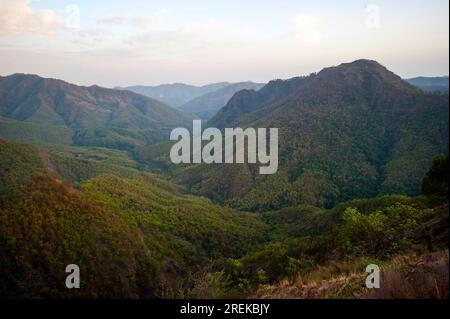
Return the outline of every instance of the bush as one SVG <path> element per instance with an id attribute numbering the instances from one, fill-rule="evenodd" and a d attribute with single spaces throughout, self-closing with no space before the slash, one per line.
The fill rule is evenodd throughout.
<path id="1" fill-rule="evenodd" d="M 418 225 L 430 219 L 433 215 L 432 209 L 420 209 L 407 205 L 398 203 L 387 208 L 379 210 L 367 215 L 362 214 L 356 208 L 347 208 L 342 216 L 343 224 L 338 232 L 338 239 L 341 251 L 345 255 L 366 255 L 378 257 L 387 257 L 396 252 L 410 248 L 414 242 L 415 236 L 415 230 Z"/>

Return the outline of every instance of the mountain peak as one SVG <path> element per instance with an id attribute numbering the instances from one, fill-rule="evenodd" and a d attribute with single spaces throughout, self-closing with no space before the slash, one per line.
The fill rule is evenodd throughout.
<path id="1" fill-rule="evenodd" d="M 375 60 L 365 59 L 359 59 L 352 62 L 347 63 L 343 63 L 343 65 L 347 64 L 361 66 L 368 66 L 381 67 L 385 68 L 380 63 Z"/>
<path id="2" fill-rule="evenodd" d="M 389 75 L 394 76 L 400 79 L 397 75 L 390 71 L 384 66 L 378 62 L 374 60 L 364 59 L 359 59 L 354 61 L 342 63 L 336 66 L 325 68 L 319 72 L 319 74 L 330 70 L 340 70 L 351 71 L 364 72 L 362 71 L 370 72 L 374 72 L 380 74 L 384 73 Z"/>
<path id="3" fill-rule="evenodd" d="M 251 123 L 283 105 L 287 101 L 296 101 L 296 103 L 287 103 L 292 106 L 298 104 L 308 104 L 315 105 L 320 104 L 327 105 L 332 109 L 338 100 L 342 104 L 361 102 L 368 103 L 372 100 L 377 100 L 383 97 L 411 98 L 412 95 L 423 95 L 423 92 L 406 82 L 377 61 L 366 59 L 360 59 L 354 61 L 322 69 L 319 73 L 304 77 L 297 77 L 286 80 L 273 80 L 257 92 L 249 92 L 243 91 L 237 92 L 229 102 L 210 120 L 209 124 L 218 127 L 229 127 L 233 125 Z"/>
<path id="4" fill-rule="evenodd" d="M 318 73 L 317 80 L 323 82 L 327 82 L 321 84 L 334 88 L 340 88 L 347 91 L 351 88 L 356 86 L 361 87 L 365 87 L 366 91 L 370 86 L 373 90 L 376 87 L 390 89 L 411 93 L 422 94 L 420 90 L 406 82 L 400 77 L 375 60 L 363 59 L 359 59 L 352 62 L 344 63 L 337 66 L 325 68 Z"/>

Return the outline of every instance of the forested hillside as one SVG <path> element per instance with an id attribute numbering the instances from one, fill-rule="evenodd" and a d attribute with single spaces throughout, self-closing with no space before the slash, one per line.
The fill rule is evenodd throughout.
<path id="1" fill-rule="evenodd" d="M 428 297 L 445 297 L 446 278 L 442 266 L 448 243 L 448 177 L 448 156 L 437 156 L 423 181 L 424 197 L 391 196 L 346 202 L 330 209 L 301 205 L 261 214 L 241 212 L 214 204 L 207 199 L 190 195 L 181 187 L 157 175 L 137 172 L 121 178 L 116 171 L 87 178 L 77 186 L 62 178 L 52 165 L 54 152 L 76 152 L 81 155 L 68 164 L 65 171 L 77 170 L 76 161 L 86 164 L 93 155 L 90 151 L 57 148 L 43 155 L 43 150 L 33 146 L 2 141 L 0 216 L 0 295 L 4 297 L 101 298 L 109 297 L 144 298 L 193 297 L 197 298 L 246 297 L 365 297 L 368 292 L 361 288 L 363 266 L 371 262 L 386 266 L 386 270 L 399 275 L 399 267 L 416 266 L 420 285 L 408 286 L 409 292 Z M 64 287 L 65 267 L 68 263 L 77 263 L 83 271 L 81 283 L 83 289 L 69 290 Z M 122 154 L 108 154 L 105 150 L 104 161 L 121 166 L 133 166 Z M 418 258 L 428 258 L 427 268 L 420 268 L 413 262 Z M 430 282 L 436 282 L 438 291 L 425 289 Z M 322 280 L 320 291 L 314 290 L 318 279 Z M 337 277 L 346 284 L 336 289 Z M 432 273 L 422 272 L 430 268 Z"/>
<path id="2" fill-rule="evenodd" d="M 355 198 L 367 198 L 385 194 L 419 195 L 421 181 L 433 156 L 440 153 L 448 154 L 448 95 L 426 93 L 410 85 L 375 61 L 361 60 L 325 69 L 317 74 L 285 81 L 273 81 L 257 92 L 246 90 L 236 93 L 226 106 L 208 123 L 212 126 L 223 127 L 279 127 L 279 168 L 276 174 L 262 177 L 252 165 L 210 165 L 188 166 L 183 170 L 173 167 L 173 173 L 177 180 L 188 185 L 195 193 L 205 195 L 240 209 L 251 210 L 269 210 L 300 204 L 307 204 L 323 207 L 331 207 L 340 202 Z M 142 150 L 141 155 L 150 162 L 158 160 L 158 152 Z"/>
<path id="3" fill-rule="evenodd" d="M 14 138 L 17 134 L 19 139 L 25 140 L 19 131 L 23 128 L 30 131 L 43 131 L 47 125 L 49 130 L 56 134 L 55 130 L 66 131 L 72 131 L 72 141 L 78 145 L 103 146 L 129 149 L 138 144 L 146 145 L 166 138 L 173 127 L 186 126 L 190 124 L 193 117 L 170 107 L 156 100 L 128 91 L 106 89 L 98 86 L 82 87 L 59 80 L 42 78 L 35 75 L 16 74 L 6 77 L 0 77 L 0 116 L 6 119 L 24 122 L 20 123 L 8 122 L 3 124 L 0 133 L 2 137 Z M 72 142 L 67 139 L 63 142 Z M 28 138 L 33 138 L 31 133 Z"/>
<path id="4" fill-rule="evenodd" d="M 11 298 L 405 298 L 448 298 L 448 111 L 448 95 L 428 93 L 409 84 L 375 61 L 360 60 L 321 70 L 308 76 L 270 82 L 259 90 L 242 90 L 236 93 L 207 125 L 220 127 L 279 127 L 279 169 L 274 175 L 259 175 L 258 164 L 191 164 L 175 165 L 168 160 L 172 143 L 168 139 L 171 128 L 178 126 L 191 126 L 192 117 L 155 100 L 131 92 L 73 85 L 60 81 L 19 74 L 0 78 L 0 265 L 0 296 Z M 386 285 L 375 293 L 364 287 L 365 266 L 373 263 L 380 265 Z M 65 266 L 76 263 L 81 269 L 81 289 L 66 289 Z"/>
<path id="5" fill-rule="evenodd" d="M 261 214 L 268 227 L 263 246 L 238 259 L 225 258 L 215 263 L 205 276 L 198 279 L 192 291 L 194 296 L 206 298 L 240 297 L 249 296 L 260 298 L 436 298 L 448 298 L 448 277 L 449 258 L 448 251 L 449 229 L 448 198 L 448 156 L 439 156 L 434 159 L 432 166 L 423 182 L 423 187 L 428 190 L 427 195 L 414 198 L 403 196 L 384 196 L 374 199 L 361 199 L 349 201 L 338 205 L 332 209 L 321 209 L 313 206 L 301 205 Z M 382 283 L 379 289 L 369 289 L 365 286 L 366 266 L 370 264 L 377 264 L 381 269 Z"/>
<path id="6" fill-rule="evenodd" d="M 255 247 L 260 240 L 265 227 L 259 216 L 217 206 L 206 199 L 188 195 L 181 187 L 152 174 L 135 172 L 127 178 L 119 177 L 117 168 L 107 175 L 101 172 L 95 177 L 87 179 L 77 187 L 58 175 L 72 176 L 82 166 L 91 174 L 86 159 L 75 159 L 61 170 L 54 170 L 49 161 L 59 160 L 43 157 L 37 147 L 1 141 L 0 208 L 0 262 L 2 270 L 0 277 L 0 296 L 5 297 L 142 297 L 183 297 L 192 281 L 191 275 L 198 271 L 212 258 L 219 256 L 237 257 Z M 65 266 L 70 262 L 78 264 L 83 269 L 82 290 L 70 291 L 64 286 Z"/>

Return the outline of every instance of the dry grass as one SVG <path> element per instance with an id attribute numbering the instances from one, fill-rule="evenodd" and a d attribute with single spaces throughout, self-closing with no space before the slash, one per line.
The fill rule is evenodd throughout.
<path id="1" fill-rule="evenodd" d="M 449 261 L 448 250 L 422 255 L 418 257 L 412 256 L 402 256 L 394 259 L 391 266 L 383 272 L 382 276 L 380 289 L 373 289 L 367 296 L 368 298 L 385 299 L 444 299 L 448 298 L 449 288 Z"/>
<path id="2" fill-rule="evenodd" d="M 277 284 L 260 289 L 255 297 L 259 298 L 280 299 L 313 299 L 336 298 L 359 298 L 382 299 L 404 299 L 431 298 L 443 299 L 448 298 L 449 282 L 449 259 L 448 250 L 419 255 L 408 255 L 398 256 L 388 263 L 380 265 L 382 269 L 379 289 L 369 289 L 365 287 L 365 279 L 367 275 L 364 271 L 363 262 L 359 260 L 350 262 L 335 262 L 319 267 L 310 273 L 298 279 L 292 284 L 286 279 Z"/>

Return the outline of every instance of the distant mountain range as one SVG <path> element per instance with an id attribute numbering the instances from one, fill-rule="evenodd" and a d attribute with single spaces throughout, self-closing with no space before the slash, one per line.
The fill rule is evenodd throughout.
<path id="1" fill-rule="evenodd" d="M 448 94 L 449 88 L 449 78 L 448 76 L 445 76 L 441 77 L 418 77 L 407 79 L 406 80 L 407 82 L 424 90 L 430 92 L 447 92 Z"/>
<path id="2" fill-rule="evenodd" d="M 97 86 L 84 87 L 75 85 L 59 80 L 43 78 L 35 75 L 15 74 L 10 76 L 0 77 L 0 116 L 4 119 L 9 120 L 9 125 L 13 126 L 11 120 L 29 123 L 35 128 L 40 125 L 46 128 L 40 131 L 50 130 L 56 127 L 65 127 L 73 132 L 75 142 L 81 145 L 90 144 L 105 146 L 113 146 L 116 141 L 118 146 L 126 144 L 133 140 L 139 139 L 144 143 L 160 140 L 165 136 L 162 132 L 174 127 L 190 125 L 193 117 L 154 99 L 128 91 L 108 89 Z"/>
<path id="3" fill-rule="evenodd" d="M 361 284 L 367 275 L 362 265 L 371 260 L 382 261 L 385 269 L 409 288 L 403 292 L 393 291 L 392 285 L 381 285 L 379 297 L 448 298 L 448 257 L 448 186 L 449 94 L 427 92 L 408 83 L 375 61 L 358 60 L 327 68 L 311 76 L 271 81 L 259 90 L 251 85 L 235 93 L 208 123 L 218 127 L 279 127 L 279 169 L 274 175 L 259 175 L 259 164 L 217 164 L 173 165 L 168 158 L 171 145 L 167 135 L 174 126 L 190 126 L 194 117 L 156 100 L 128 91 L 76 86 L 62 81 L 20 74 L 0 78 L 0 298 L 189 298 L 228 299 L 264 297 L 321 298 L 371 298 L 373 291 Z M 206 94 L 190 107 L 193 113 L 220 107 L 225 95 L 236 89 L 228 85 Z M 65 269 L 70 261 L 81 268 L 82 289 L 67 289 Z M 413 276 L 403 275 L 406 268 L 415 270 Z"/>
<path id="4" fill-rule="evenodd" d="M 217 113 L 217 111 L 223 107 L 236 92 L 243 90 L 258 90 L 265 85 L 260 83 L 246 82 L 242 82 L 238 83 L 234 83 L 221 88 L 219 90 L 207 93 L 190 101 L 179 107 L 180 110 L 191 113 L 197 115 L 200 119 L 204 120 L 208 120 Z"/>
<path id="5" fill-rule="evenodd" d="M 205 121 L 210 120 L 233 96 L 237 92 L 244 90 L 253 90 L 257 91 L 262 88 L 264 84 L 249 81 L 236 83 L 222 82 L 210 84 L 203 86 L 194 86 L 181 83 L 169 84 L 164 84 L 156 86 L 140 86 L 118 87 L 115 89 L 127 90 L 156 99 L 178 109 L 195 115 L 199 118 Z M 418 77 L 409 79 L 405 79 L 405 81 L 427 92 L 439 92 L 444 93 L 448 92 L 449 82 L 447 75 L 442 77 Z M 294 89 L 296 84 L 295 80 L 303 79 L 300 77 L 289 80 L 285 83 L 281 80 L 271 81 L 270 85 L 263 90 L 266 92 L 274 90 L 279 85 L 278 95 L 283 96 L 290 93 L 288 85 L 292 85 Z M 247 96 L 241 95 L 238 97 L 247 99 L 246 104 L 249 108 L 258 101 L 252 100 L 252 92 L 246 92 Z M 271 94 L 272 98 L 275 97 Z"/>
<path id="6" fill-rule="evenodd" d="M 216 91 L 231 84 L 227 82 L 222 82 L 218 83 L 215 83 L 202 86 L 187 85 L 182 83 L 166 84 L 155 86 L 145 86 L 141 85 L 137 86 L 118 87 L 115 89 L 127 90 L 149 97 L 156 99 L 169 105 L 176 108 L 198 97 L 208 93 Z"/>
<path id="7" fill-rule="evenodd" d="M 202 165 L 174 171 L 178 180 L 189 185 L 194 192 L 227 202 L 235 207 L 247 210 L 268 210 L 300 204 L 309 204 L 317 206 L 332 206 L 336 203 L 353 198 L 367 198 L 387 193 L 419 194 L 421 180 L 434 155 L 448 152 L 448 129 L 449 101 L 448 96 L 427 93 L 409 84 L 377 62 L 368 60 L 360 60 L 324 69 L 320 73 L 305 77 L 272 81 L 258 91 L 244 90 L 236 93 L 225 106 L 209 121 L 208 125 L 221 128 L 228 127 L 279 127 L 279 171 L 272 176 L 260 176 L 253 165 Z"/>
<path id="8" fill-rule="evenodd" d="M 255 83 L 249 81 L 236 83 L 223 82 L 211 84 L 203 86 L 196 86 L 179 83 L 171 84 L 166 84 L 155 86 L 132 86 L 123 88 L 119 87 L 116 89 L 127 90 L 153 98 L 186 112 L 193 114 L 203 120 L 208 120 L 222 107 L 223 107 L 234 94 L 239 91 L 245 89 L 258 90 L 265 84 Z"/>

